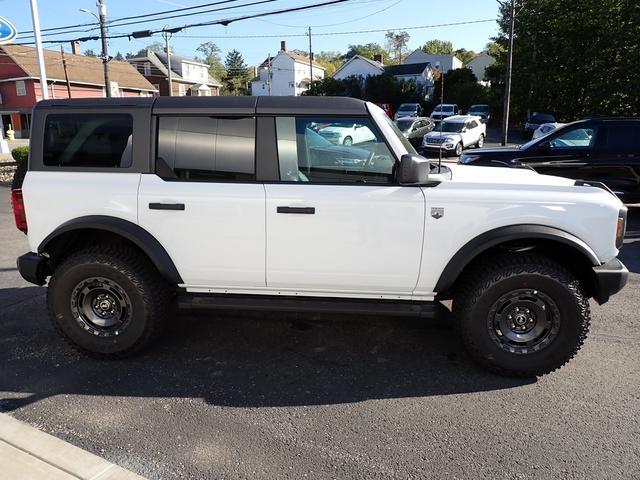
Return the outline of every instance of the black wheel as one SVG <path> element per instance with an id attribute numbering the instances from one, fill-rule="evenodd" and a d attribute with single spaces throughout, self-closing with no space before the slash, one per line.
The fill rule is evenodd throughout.
<path id="1" fill-rule="evenodd" d="M 480 136 L 476 144 L 477 149 L 478 148 L 482 148 L 483 147 L 485 138 L 484 135 L 480 135 Z"/>
<path id="2" fill-rule="evenodd" d="M 343 140 L 343 145 L 347 146 L 351 146 L 353 144 L 353 140 L 352 137 L 348 136 Z"/>
<path id="3" fill-rule="evenodd" d="M 150 262 L 135 251 L 126 248 L 94 247 L 76 253 L 65 259 L 56 269 L 49 282 L 47 293 L 47 302 L 50 318 L 58 332 L 75 347 L 85 353 L 107 357 L 124 357 L 137 352 L 157 337 L 171 307 L 172 297 L 171 291 Z"/>
<path id="4" fill-rule="evenodd" d="M 455 148 L 455 155 L 459 157 L 462 153 L 463 149 L 463 146 L 461 142 L 457 144 Z"/>
<path id="5" fill-rule="evenodd" d="M 458 325 L 463 343 L 471 356 L 480 364 L 498 373 L 514 376 L 529 377 L 544 375 L 564 365 L 577 353 L 586 338 L 590 321 L 589 305 L 578 280 L 562 266 L 543 256 L 531 254 L 515 254 L 507 256 L 491 258 L 478 265 L 463 278 L 454 296 L 453 313 Z"/>

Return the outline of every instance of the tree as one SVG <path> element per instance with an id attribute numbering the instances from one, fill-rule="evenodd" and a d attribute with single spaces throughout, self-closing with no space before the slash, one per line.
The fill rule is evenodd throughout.
<path id="1" fill-rule="evenodd" d="M 362 99 L 362 91 L 360 79 L 356 77 L 352 77 L 340 80 L 335 79 L 331 77 L 326 77 L 326 78 L 312 82 L 310 88 L 302 93 L 302 95 L 309 96 L 344 96 Z"/>
<path id="2" fill-rule="evenodd" d="M 325 77 L 329 77 L 333 75 L 336 70 L 344 63 L 343 57 L 341 53 L 336 51 L 322 51 L 314 55 L 314 60 L 325 68 Z"/>
<path id="3" fill-rule="evenodd" d="M 442 55 L 454 55 L 454 50 L 452 42 L 443 40 L 433 39 L 426 42 L 421 48 L 422 51 L 429 54 Z"/>
<path id="4" fill-rule="evenodd" d="M 515 37 L 513 57 L 512 100 L 511 118 L 520 122 L 528 111 L 549 111 L 565 122 L 595 114 L 635 116 L 640 114 L 640 62 L 633 60 L 640 58 L 640 3 L 636 0 L 531 0 L 524 1 L 516 0 Z M 501 98 L 504 89 L 505 55 L 497 55 L 495 64 L 487 73 L 492 77 L 497 77 L 502 81 L 492 82 L 493 96 Z M 504 48 L 507 42 L 510 16 L 506 5 L 501 8 L 498 22 L 500 31 L 495 41 Z"/>
<path id="5" fill-rule="evenodd" d="M 97 55 L 92 49 L 88 49 L 84 51 L 84 55 L 87 56 L 93 57 L 97 57 Z"/>
<path id="6" fill-rule="evenodd" d="M 471 50 L 467 50 L 464 48 L 459 48 L 461 49 L 457 49 L 452 53 L 460 60 L 461 60 L 463 65 L 465 65 L 469 63 L 477 54 L 475 51 Z"/>
<path id="7" fill-rule="evenodd" d="M 347 52 L 343 57 L 344 60 L 348 60 L 354 56 L 357 55 L 370 59 L 373 59 L 377 55 L 381 55 L 383 58 L 386 54 L 385 49 L 377 43 L 369 43 L 367 44 L 361 44 L 349 45 Z"/>
<path id="8" fill-rule="evenodd" d="M 113 58 L 114 60 L 123 61 L 125 60 L 125 58 L 121 53 L 119 50 Z"/>
<path id="9" fill-rule="evenodd" d="M 225 66 L 227 73 L 225 80 L 225 85 L 228 91 L 233 92 L 233 95 L 243 95 L 247 93 L 247 85 L 249 78 L 247 67 L 240 52 L 234 49 L 227 53 L 225 60 Z"/>
<path id="10" fill-rule="evenodd" d="M 410 34 L 405 31 L 401 31 L 397 33 L 393 31 L 388 31 L 385 35 L 387 42 L 388 49 L 390 54 L 393 52 L 395 59 L 400 63 L 402 62 L 402 58 L 403 54 L 407 49 L 407 44 L 410 38 Z"/>
<path id="11" fill-rule="evenodd" d="M 476 77 L 470 69 L 465 68 L 451 70 L 444 74 L 444 103 L 456 103 L 462 110 L 466 110 L 472 105 L 478 103 L 486 103 L 488 96 L 488 89 L 479 83 Z M 441 79 L 435 81 L 434 86 L 434 103 L 440 103 L 441 87 Z"/>
<path id="12" fill-rule="evenodd" d="M 137 57 L 141 57 L 146 56 L 148 50 L 157 53 L 163 53 L 165 50 L 165 46 L 164 42 L 156 41 L 150 44 L 146 47 L 141 49 L 130 57 L 127 53 L 127 58 Z M 173 55 L 174 49 L 170 45 L 170 51 Z"/>
<path id="13" fill-rule="evenodd" d="M 226 76 L 226 71 L 219 54 L 220 48 L 213 42 L 209 41 L 201 44 L 197 47 L 196 52 L 203 54 L 202 59 L 196 56 L 196 60 L 209 65 L 209 72 L 210 76 L 217 80 L 223 80 Z"/>

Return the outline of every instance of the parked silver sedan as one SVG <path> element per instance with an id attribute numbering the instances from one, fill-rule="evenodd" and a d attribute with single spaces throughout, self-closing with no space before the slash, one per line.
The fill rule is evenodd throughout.
<path id="1" fill-rule="evenodd" d="M 433 130 L 435 123 L 431 118 L 423 117 L 404 117 L 395 121 L 395 124 L 414 147 L 420 147 L 422 144 L 423 136 Z"/>

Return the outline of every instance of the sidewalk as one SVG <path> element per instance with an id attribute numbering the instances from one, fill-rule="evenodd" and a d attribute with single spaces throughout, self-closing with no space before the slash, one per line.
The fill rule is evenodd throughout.
<path id="1" fill-rule="evenodd" d="M 122 480 L 144 480 L 143 478 L 112 463 L 19 421 L 6 414 L 0 414 L 0 475 L 4 478 L 15 480 Z"/>

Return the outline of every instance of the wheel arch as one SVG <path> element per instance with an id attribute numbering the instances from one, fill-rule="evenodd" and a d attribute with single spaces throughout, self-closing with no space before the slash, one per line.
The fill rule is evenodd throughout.
<path id="1" fill-rule="evenodd" d="M 53 259 L 75 243 L 87 244 L 94 243 L 102 243 L 116 239 L 121 239 L 134 246 L 147 256 L 162 276 L 170 283 L 175 285 L 183 283 L 182 279 L 173 261 L 167 252 L 157 239 L 147 231 L 138 225 L 124 219 L 108 216 L 97 215 L 80 217 L 64 223 L 58 227 L 43 240 L 38 247 L 38 254 L 47 253 Z"/>
<path id="2" fill-rule="evenodd" d="M 595 278 L 592 267 L 602 264 L 595 253 L 584 241 L 568 232 L 551 226 L 521 224 L 501 227 L 486 232 L 474 238 L 465 244 L 450 260 L 442 272 L 434 289 L 440 299 L 450 298 L 457 281 L 463 274 L 481 259 L 493 254 L 536 250 L 541 252 L 564 265 L 583 281 L 589 295 L 593 292 Z"/>

